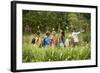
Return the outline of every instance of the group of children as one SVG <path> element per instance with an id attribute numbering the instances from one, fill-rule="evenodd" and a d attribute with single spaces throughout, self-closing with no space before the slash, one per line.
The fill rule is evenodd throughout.
<path id="1" fill-rule="evenodd" d="M 57 31 L 52 31 L 51 34 L 48 30 L 46 33 L 44 37 L 42 39 L 41 34 L 39 31 L 37 32 L 36 33 L 32 40 L 32 45 L 33 43 L 34 47 L 40 47 L 49 48 L 47 47 L 58 48 L 56 47 L 64 48 L 78 46 L 79 45 L 79 41 L 78 34 L 80 34 L 80 32 L 73 31 L 71 34 L 67 35 L 66 36 L 68 37 L 65 37 L 65 32 L 61 30 L 60 31 L 58 35 L 56 32 Z"/>

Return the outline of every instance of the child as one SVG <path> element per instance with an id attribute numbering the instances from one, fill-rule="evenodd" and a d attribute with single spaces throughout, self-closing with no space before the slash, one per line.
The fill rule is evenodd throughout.
<path id="1" fill-rule="evenodd" d="M 50 41 L 51 43 L 50 36 L 50 32 L 48 31 L 47 30 L 46 35 L 43 40 L 43 46 L 46 48 L 50 46 Z"/>
<path id="2" fill-rule="evenodd" d="M 50 45 L 52 48 L 56 47 L 56 32 L 54 30 L 50 36 L 50 40 L 51 39 Z"/>
<path id="3" fill-rule="evenodd" d="M 60 29 L 60 34 L 58 42 L 59 42 L 59 46 L 62 48 L 66 47 L 65 46 L 64 44 L 65 40 L 64 42 L 65 35 L 65 32 L 61 30 Z"/>
<path id="4" fill-rule="evenodd" d="M 33 46 L 37 48 L 41 46 L 41 42 L 40 33 L 39 31 L 37 32 L 36 33 L 33 39 L 32 40 L 32 44 L 35 45 Z"/>
<path id="5" fill-rule="evenodd" d="M 65 44 L 66 48 L 72 47 L 72 40 L 71 35 L 68 35 L 68 36 L 65 41 Z"/>
<path id="6" fill-rule="evenodd" d="M 74 46 L 78 46 L 79 44 L 79 40 L 78 36 L 81 32 L 84 32 L 83 29 L 80 33 L 80 30 L 79 32 L 75 31 L 75 28 L 72 33 L 72 37 L 74 41 Z"/>

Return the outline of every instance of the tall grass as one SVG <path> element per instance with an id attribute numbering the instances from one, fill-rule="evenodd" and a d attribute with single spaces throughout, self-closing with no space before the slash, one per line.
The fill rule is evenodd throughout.
<path id="1" fill-rule="evenodd" d="M 89 46 L 88 45 L 84 46 L 69 48 L 49 48 L 51 47 L 47 48 L 36 48 L 32 45 L 34 44 L 31 44 L 31 40 L 33 35 L 25 36 L 27 35 L 23 36 L 23 41 L 22 56 L 22 61 L 25 62 L 46 62 L 50 61 L 48 62 L 55 61 L 64 61 L 79 60 L 86 60 L 91 58 L 91 50 Z"/>

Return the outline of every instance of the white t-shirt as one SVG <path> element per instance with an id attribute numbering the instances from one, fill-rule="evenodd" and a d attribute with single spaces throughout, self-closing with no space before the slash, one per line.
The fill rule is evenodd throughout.
<path id="1" fill-rule="evenodd" d="M 70 40 L 68 38 L 65 40 L 65 44 L 67 48 L 69 45 Z"/>
<path id="2" fill-rule="evenodd" d="M 79 34 L 81 33 L 79 32 L 72 32 L 72 35 L 74 42 L 79 42 L 78 35 Z"/>

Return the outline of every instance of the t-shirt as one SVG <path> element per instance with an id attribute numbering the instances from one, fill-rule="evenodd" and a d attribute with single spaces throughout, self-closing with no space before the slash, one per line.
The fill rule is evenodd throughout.
<path id="1" fill-rule="evenodd" d="M 70 40 L 68 39 L 65 40 L 65 45 L 68 47 L 70 43 L 69 44 Z"/>
<path id="2" fill-rule="evenodd" d="M 51 40 L 50 39 L 50 38 L 46 36 L 44 39 L 44 45 L 49 45 Z"/>
<path id="3" fill-rule="evenodd" d="M 72 32 L 72 35 L 74 42 L 79 42 L 78 35 L 79 34 L 81 33 L 79 32 Z"/>

